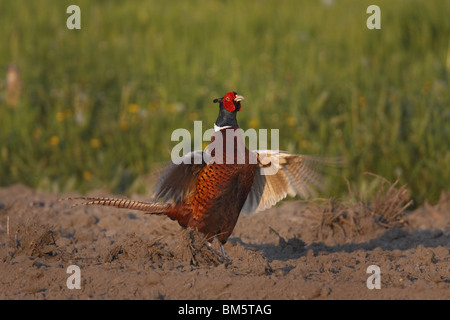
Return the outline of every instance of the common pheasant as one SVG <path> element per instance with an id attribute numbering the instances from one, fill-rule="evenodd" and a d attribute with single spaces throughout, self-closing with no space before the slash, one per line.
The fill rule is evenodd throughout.
<path id="1" fill-rule="evenodd" d="M 236 119 L 237 112 L 241 111 L 241 102 L 245 98 L 235 92 L 229 92 L 223 97 L 212 101 L 219 104 L 219 114 L 214 124 L 214 133 L 211 139 L 211 144 L 203 150 L 191 152 L 184 156 L 180 164 L 170 164 L 163 171 L 156 185 L 154 197 L 155 201 L 146 202 L 123 199 L 83 197 L 75 198 L 86 200 L 79 205 L 97 205 L 139 210 L 149 214 L 163 214 L 176 221 L 184 228 L 192 228 L 204 234 L 210 243 L 217 237 L 223 254 L 226 258 L 223 246 L 232 233 L 240 214 L 246 215 L 269 208 L 287 196 L 299 195 L 305 198 L 314 194 L 316 189 L 322 187 L 323 176 L 317 169 L 326 162 L 321 158 L 293 154 L 276 150 L 251 150 L 247 149 Z M 230 136 L 232 150 L 226 148 L 230 146 Z"/>

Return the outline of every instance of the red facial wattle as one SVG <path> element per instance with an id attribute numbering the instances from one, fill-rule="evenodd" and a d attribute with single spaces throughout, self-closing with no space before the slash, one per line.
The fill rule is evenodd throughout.
<path id="1" fill-rule="evenodd" d="M 222 100 L 224 108 L 229 111 L 234 113 L 235 109 L 234 101 L 235 97 L 235 93 L 233 92 L 229 92 L 224 96 Z"/>

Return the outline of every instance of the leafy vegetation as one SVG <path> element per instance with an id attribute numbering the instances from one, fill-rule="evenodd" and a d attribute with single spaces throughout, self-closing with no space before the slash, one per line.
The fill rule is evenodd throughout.
<path id="1" fill-rule="evenodd" d="M 347 165 L 333 182 L 329 195 L 339 196 L 347 193 L 347 180 L 368 192 L 373 188 L 363 172 L 369 171 L 407 186 L 415 203 L 437 200 L 441 191 L 450 189 L 450 0 L 420 1 L 376 1 L 381 10 L 381 30 L 369 30 L 366 26 L 368 2 L 362 1 L 302 1 L 298 0 L 222 1 L 86 1 L 17 0 L 0 2 L 0 68 L 6 71 L 17 68 L 21 83 L 15 88 L 4 79 L 0 92 L 0 185 L 24 183 L 33 187 L 60 192 L 101 188 L 118 193 L 148 192 L 148 174 L 170 159 L 170 150 L 177 142 L 171 141 L 171 132 L 178 127 L 193 131 L 193 121 L 202 120 L 205 131 L 217 117 L 217 106 L 211 101 L 232 89 L 245 96 L 242 112 L 237 116 L 241 127 L 280 129 L 280 148 L 294 153 L 345 157 Z M 75 3 L 81 7 L 81 30 L 68 30 L 66 7 Z"/>

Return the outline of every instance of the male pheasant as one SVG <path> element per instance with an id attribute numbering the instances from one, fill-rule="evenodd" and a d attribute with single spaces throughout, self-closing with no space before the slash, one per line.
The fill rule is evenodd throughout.
<path id="1" fill-rule="evenodd" d="M 85 202 L 81 205 L 98 205 L 139 210 L 151 214 L 163 214 L 178 222 L 184 228 L 189 227 L 203 233 L 211 243 L 216 236 L 220 244 L 223 255 L 226 256 L 223 246 L 232 233 L 240 213 L 245 215 L 271 207 L 288 195 L 293 196 L 298 194 L 305 198 L 315 193 L 315 188 L 321 188 L 323 179 L 316 166 L 324 163 L 324 159 L 302 155 L 296 155 L 276 150 L 259 150 L 251 151 L 246 148 L 236 118 L 237 112 L 241 110 L 241 101 L 245 99 L 235 92 L 229 92 L 223 98 L 213 100 L 219 103 L 219 114 L 215 123 L 210 145 L 202 151 L 194 151 L 184 156 L 180 164 L 172 164 L 164 169 L 157 183 L 154 197 L 155 201 L 148 202 L 120 199 L 81 197 Z"/>

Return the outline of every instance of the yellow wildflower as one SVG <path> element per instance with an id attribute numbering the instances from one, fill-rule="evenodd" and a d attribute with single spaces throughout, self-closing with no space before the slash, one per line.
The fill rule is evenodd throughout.
<path id="1" fill-rule="evenodd" d="M 83 173 L 83 179 L 87 181 L 91 180 L 92 176 L 92 172 L 88 170 L 85 170 Z"/>
<path id="2" fill-rule="evenodd" d="M 297 123 L 296 119 L 294 118 L 296 117 L 290 116 L 286 118 L 286 124 L 291 127 L 295 126 Z"/>
<path id="3" fill-rule="evenodd" d="M 52 136 L 50 139 L 50 145 L 52 146 L 56 146 L 58 145 L 60 141 L 59 137 L 55 136 Z"/>
<path id="4" fill-rule="evenodd" d="M 139 106 L 136 104 L 130 104 L 128 107 L 128 112 L 132 114 L 137 114 L 139 111 Z"/>
<path id="5" fill-rule="evenodd" d="M 65 117 L 64 113 L 62 112 L 57 112 L 56 115 L 56 119 L 59 123 L 60 122 L 64 121 Z"/>
<path id="6" fill-rule="evenodd" d="M 248 122 L 248 127 L 251 128 L 258 128 L 259 126 L 259 120 L 255 119 L 253 119 Z"/>
<path id="7" fill-rule="evenodd" d="M 90 140 L 90 143 L 91 147 L 95 149 L 99 147 L 100 145 L 100 140 L 96 138 L 94 138 Z"/>

